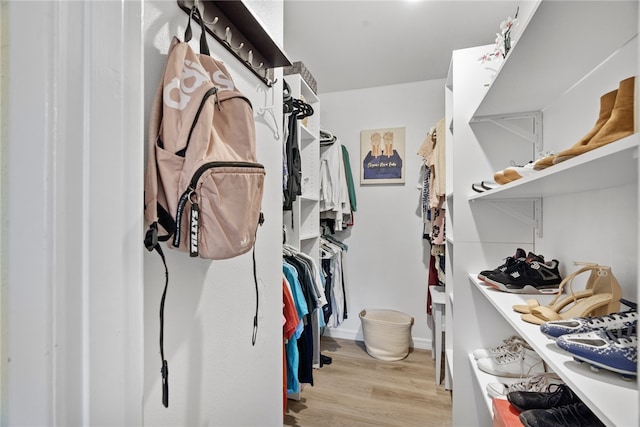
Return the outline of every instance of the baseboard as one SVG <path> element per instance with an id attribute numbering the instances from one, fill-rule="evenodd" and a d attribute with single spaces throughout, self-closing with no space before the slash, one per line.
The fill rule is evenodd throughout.
<path id="1" fill-rule="evenodd" d="M 356 341 L 364 341 L 363 333 L 359 330 L 350 330 L 342 328 L 324 328 L 324 335 L 327 336 L 340 339 L 346 339 Z M 431 350 L 432 346 L 432 342 L 431 339 L 422 338 L 418 337 L 412 337 L 413 347 L 414 348 L 426 350 Z"/>

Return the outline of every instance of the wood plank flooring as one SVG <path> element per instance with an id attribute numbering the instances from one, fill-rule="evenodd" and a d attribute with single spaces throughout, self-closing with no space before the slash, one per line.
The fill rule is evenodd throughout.
<path id="1" fill-rule="evenodd" d="M 332 363 L 314 371 L 314 386 L 307 385 L 303 390 L 299 401 L 289 400 L 284 422 L 285 426 L 305 427 L 340 426 L 358 427 L 362 426 L 411 427 L 451 426 L 451 393 L 435 383 L 435 364 L 429 351 L 415 349 L 402 361 L 387 362 L 376 359 L 368 355 L 362 342 L 323 337 L 321 341 L 321 353 L 332 358 Z"/>

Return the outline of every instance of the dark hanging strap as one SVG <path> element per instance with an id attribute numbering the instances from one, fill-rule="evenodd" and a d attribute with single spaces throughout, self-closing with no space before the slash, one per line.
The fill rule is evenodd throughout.
<path id="1" fill-rule="evenodd" d="M 255 253 L 255 240 L 252 252 L 253 264 L 253 270 L 256 299 L 255 311 L 253 325 L 252 342 L 253 347 L 256 343 L 258 328 L 258 322 L 259 300 L 259 290 L 258 286 L 257 273 Z M 264 222 L 264 216 L 262 211 L 259 216 L 259 221 L 258 223 L 260 227 Z M 257 228 L 256 230 L 256 237 L 257 235 Z"/>
<path id="2" fill-rule="evenodd" d="M 161 365 L 162 383 L 163 388 L 162 395 L 162 402 L 165 407 L 168 407 L 169 403 L 168 365 L 164 353 L 164 309 L 169 279 L 168 270 L 164 254 L 158 241 L 157 230 L 157 223 L 152 223 L 145 237 L 145 247 L 150 251 L 155 250 L 161 257 L 165 270 L 165 284 L 161 299 L 160 308 L 160 334 L 159 341 L 162 366 Z"/>
<path id="3" fill-rule="evenodd" d="M 160 308 L 160 336 L 159 338 L 160 352 L 162 364 L 161 368 L 162 382 L 162 402 L 165 408 L 169 406 L 169 402 L 168 364 L 165 358 L 164 351 L 164 309 L 169 280 L 168 270 L 163 252 L 160 245 L 158 244 L 155 249 L 161 257 L 165 270 L 165 284 L 161 299 Z"/>
<path id="4" fill-rule="evenodd" d="M 185 30 L 184 41 L 186 42 L 190 41 L 192 37 L 191 20 L 192 18 L 200 23 L 201 28 L 200 45 L 200 53 L 205 55 L 210 56 L 210 52 L 208 44 L 206 37 L 206 30 L 204 22 L 196 5 L 194 4 L 191 9 L 187 26 Z"/>
<path id="5" fill-rule="evenodd" d="M 254 318 L 253 322 L 252 345 L 253 346 L 255 345 L 257 337 L 258 325 L 258 320 L 259 298 L 259 294 L 257 276 L 256 268 L 255 249 L 255 243 L 252 251 L 253 263 L 253 269 L 254 281 L 256 297 L 256 304 Z"/>

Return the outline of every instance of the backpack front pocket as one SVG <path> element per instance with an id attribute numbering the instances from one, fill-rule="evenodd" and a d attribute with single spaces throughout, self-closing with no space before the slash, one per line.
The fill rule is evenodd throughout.
<path id="1" fill-rule="evenodd" d="M 264 167 L 258 163 L 244 162 L 210 162 L 200 167 L 194 174 L 189 187 L 183 194 L 178 205 L 176 220 L 179 225 L 174 236 L 174 246 L 190 252 L 191 256 L 197 256 L 208 259 L 227 259 L 247 252 L 253 247 L 260 218 L 265 172 Z"/>

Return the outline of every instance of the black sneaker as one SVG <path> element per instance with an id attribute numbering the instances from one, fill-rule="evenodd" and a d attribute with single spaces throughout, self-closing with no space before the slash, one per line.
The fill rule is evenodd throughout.
<path id="1" fill-rule="evenodd" d="M 559 292 L 559 285 L 562 280 L 558 268 L 559 262 L 556 260 L 545 262 L 543 257 L 530 253 L 528 257 L 522 262 L 517 263 L 503 272 L 492 274 L 486 277 L 485 280 L 488 284 L 505 292 L 529 294 L 534 293 L 547 294 L 551 294 Z"/>
<path id="2" fill-rule="evenodd" d="M 507 399 L 514 407 L 520 411 L 524 411 L 532 409 L 547 409 L 579 402 L 580 400 L 566 384 L 552 384 L 547 387 L 547 392 L 519 391 L 511 392 L 507 394 Z"/>
<path id="3" fill-rule="evenodd" d="M 501 265 L 492 270 L 483 270 L 477 275 L 478 279 L 485 281 L 486 277 L 492 274 L 495 274 L 506 271 L 507 269 L 517 263 L 519 260 L 523 262 L 526 257 L 526 253 L 522 248 L 517 248 L 515 255 L 505 258 L 505 262 Z"/>
<path id="4" fill-rule="evenodd" d="M 519 418 L 525 427 L 556 427 L 560 426 L 571 427 L 599 427 L 604 425 L 583 402 L 580 402 L 549 409 L 533 409 L 524 411 L 519 414 Z"/>

